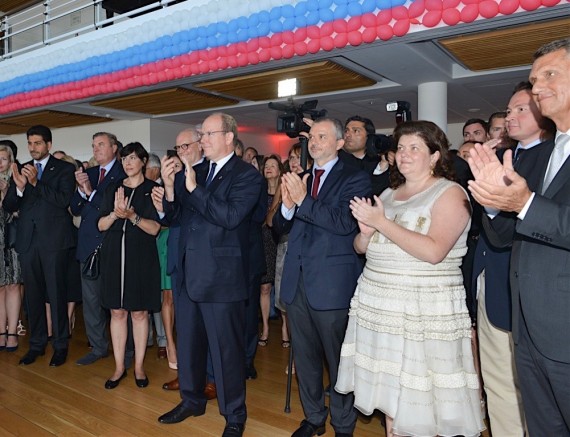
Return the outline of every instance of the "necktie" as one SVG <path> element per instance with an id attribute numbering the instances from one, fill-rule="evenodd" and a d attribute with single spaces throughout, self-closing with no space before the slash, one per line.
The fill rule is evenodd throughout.
<path id="1" fill-rule="evenodd" d="M 41 163 L 36 163 L 37 172 L 37 179 L 40 181 L 43 173 L 43 171 Z"/>
<path id="2" fill-rule="evenodd" d="M 315 174 L 312 187 L 311 196 L 315 199 L 317 198 L 318 190 L 319 190 L 320 180 L 325 171 L 326 170 L 320 169 L 315 169 L 314 174 L 315 172 Z"/>
<path id="3" fill-rule="evenodd" d="M 100 174 L 98 182 L 99 185 L 101 183 L 105 176 L 106 170 L 105 168 L 100 168 Z"/>
<path id="4" fill-rule="evenodd" d="M 562 166 L 565 160 L 565 147 L 570 141 L 570 137 L 566 134 L 560 134 L 557 138 L 555 146 L 551 155 L 548 167 L 546 172 L 544 181 L 543 186 L 542 193 L 544 193 Z"/>
<path id="5" fill-rule="evenodd" d="M 516 169 L 520 163 L 521 158 L 522 156 L 526 151 L 526 149 L 520 147 L 515 150 L 515 155 L 513 165 L 514 168 Z"/>
<path id="6" fill-rule="evenodd" d="M 215 162 L 211 162 L 210 170 L 206 180 L 205 186 L 207 187 L 212 181 L 214 177 L 216 167 L 216 163 Z"/>

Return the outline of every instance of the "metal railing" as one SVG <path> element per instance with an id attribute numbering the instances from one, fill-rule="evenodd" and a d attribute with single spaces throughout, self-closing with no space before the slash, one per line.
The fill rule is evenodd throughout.
<path id="1" fill-rule="evenodd" d="M 14 14 L 2 16 L 0 24 L 0 61 L 63 40 L 75 37 L 84 33 L 94 31 L 102 27 L 157 8 L 168 6 L 180 0 L 160 0 L 133 10 L 107 18 L 105 10 L 102 6 L 103 0 L 46 0 Z"/>

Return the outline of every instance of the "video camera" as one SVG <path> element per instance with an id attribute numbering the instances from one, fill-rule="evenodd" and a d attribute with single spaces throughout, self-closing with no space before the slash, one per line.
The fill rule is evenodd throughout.
<path id="1" fill-rule="evenodd" d="M 300 132 L 304 131 L 308 132 L 310 128 L 303 122 L 303 118 L 307 116 L 314 120 L 318 118 L 326 116 L 327 112 L 326 110 L 316 110 L 318 100 L 313 100 L 307 101 L 299 105 L 295 104 L 292 97 L 287 104 L 270 102 L 268 106 L 270 109 L 282 112 L 277 117 L 277 123 L 276 128 L 277 132 L 284 133 L 291 138 L 295 138 L 299 137 Z"/>

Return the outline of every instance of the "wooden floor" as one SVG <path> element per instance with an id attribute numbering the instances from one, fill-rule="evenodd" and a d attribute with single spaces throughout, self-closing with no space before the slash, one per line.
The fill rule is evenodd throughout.
<path id="1" fill-rule="evenodd" d="M 135 386 L 133 372 L 129 371 L 128 375 L 115 390 L 104 390 L 104 382 L 113 374 L 114 362 L 111 356 L 88 366 L 76 366 L 75 360 L 88 352 L 79 309 L 77 324 L 71 342 L 67 363 L 57 368 L 48 367 L 52 352 L 49 347 L 45 355 L 29 366 L 18 365 L 18 361 L 27 350 L 27 337 L 20 337 L 20 349 L 14 353 L 0 352 L 0 436 L 165 436 L 174 435 L 199 437 L 221 435 L 225 424 L 224 418 L 220 416 L 216 400 L 209 402 L 205 415 L 173 425 L 162 425 L 157 420 L 158 416 L 176 406 L 180 400 L 178 392 L 169 392 L 162 389 L 162 384 L 176 377 L 176 372 L 169 369 L 166 359 L 159 360 L 156 356 L 157 347 L 147 348 L 145 368 L 151 384 L 143 390 Z M 270 339 L 267 347 L 259 347 L 255 363 L 259 375 L 256 380 L 247 381 L 247 400 L 248 416 L 245 437 L 289 437 L 303 418 L 295 378 L 293 382 L 290 414 L 284 412 L 287 377 L 284 372 L 288 359 L 288 349 L 281 348 L 279 320 L 270 321 Z M 370 417 L 359 415 L 354 437 L 384 437 L 385 433 L 380 420 L 380 413 Z M 334 431 L 328 423 L 325 437 L 334 437 Z"/>
<path id="2" fill-rule="evenodd" d="M 27 350 L 27 337 L 20 337 L 20 349 L 14 353 L 0 352 L 0 436 L 123 436 L 164 436 L 173 435 L 196 436 L 221 436 L 225 423 L 224 418 L 220 416 L 216 400 L 209 402 L 205 416 L 188 419 L 180 424 L 162 425 L 157 420 L 158 416 L 176 406 L 180 400 L 178 392 L 169 392 L 162 389 L 162 384 L 176 377 L 176 372 L 168 369 L 167 361 L 156 357 L 157 347 L 148 348 L 144 366 L 151 384 L 143 390 L 135 386 L 133 372 L 129 371 L 128 375 L 115 390 L 104 390 L 104 382 L 113 374 L 114 362 L 111 356 L 88 366 L 76 366 L 75 360 L 88 352 L 80 315 L 78 321 L 71 341 L 68 360 L 63 366 L 56 368 L 48 367 L 52 352 L 49 346 L 45 355 L 29 366 L 18 365 L 18 361 Z M 255 364 L 259 374 L 256 380 L 247 381 L 247 398 L 248 418 L 244 435 L 250 437 L 289 437 L 303 418 L 295 379 L 293 383 L 290 414 L 284 412 L 286 385 L 285 369 L 289 352 L 280 345 L 280 321 L 274 320 L 271 325 L 268 347 L 258 348 Z M 354 437 L 385 436 L 379 414 L 369 418 L 362 415 L 358 421 Z M 328 425 L 325 437 L 334 437 L 334 430 Z"/>

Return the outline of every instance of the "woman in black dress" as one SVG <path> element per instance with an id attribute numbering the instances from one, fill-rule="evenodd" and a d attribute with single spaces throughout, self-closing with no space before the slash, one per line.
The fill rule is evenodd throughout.
<path id="1" fill-rule="evenodd" d="M 135 382 L 138 387 L 145 387 L 149 384 L 143 366 L 148 334 L 148 311 L 160 311 L 161 305 L 160 296 L 161 290 L 159 261 L 156 243 L 156 236 L 160 229 L 157 213 L 151 199 L 151 191 L 157 184 L 144 178 L 144 169 L 149 154 L 139 142 L 127 144 L 120 152 L 122 163 L 127 177 L 114 186 L 110 186 L 105 193 L 98 225 L 100 231 L 105 232 L 101 254 L 102 305 L 111 310 L 111 319 L 110 328 L 116 367 L 114 374 L 105 384 L 105 388 L 110 389 L 117 387 L 126 374 L 124 359 L 127 334 L 127 317 L 131 314 L 135 352 Z"/>

